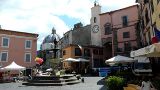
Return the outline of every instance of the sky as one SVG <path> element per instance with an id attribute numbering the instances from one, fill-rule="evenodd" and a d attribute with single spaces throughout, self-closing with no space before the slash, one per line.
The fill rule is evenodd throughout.
<path id="1" fill-rule="evenodd" d="M 74 25 L 75 24 L 80 22 L 84 25 L 86 25 L 90 24 L 91 12 L 91 7 L 95 6 L 94 5 L 94 1 L 96 0 L 0 0 L 0 24 L 2 29 L 25 32 L 31 33 L 35 33 L 39 34 L 38 40 L 37 43 L 37 49 L 39 50 L 40 45 L 45 37 L 50 34 L 51 34 L 53 26 L 56 30 L 57 34 L 59 34 L 62 38 L 64 33 L 72 29 Z M 129 6 L 130 6 L 135 4 L 135 0 L 97 0 L 97 1 L 102 7 L 102 13 L 115 10 Z"/>

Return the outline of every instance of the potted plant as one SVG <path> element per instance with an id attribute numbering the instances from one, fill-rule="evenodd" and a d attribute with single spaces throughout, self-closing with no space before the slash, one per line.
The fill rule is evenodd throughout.
<path id="1" fill-rule="evenodd" d="M 111 76 L 109 77 L 105 80 L 108 90 L 123 90 L 123 86 L 125 85 L 124 79 L 120 77 L 116 76 Z"/>

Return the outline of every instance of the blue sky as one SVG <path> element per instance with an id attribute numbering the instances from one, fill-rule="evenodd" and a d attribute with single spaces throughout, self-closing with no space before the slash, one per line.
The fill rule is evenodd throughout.
<path id="1" fill-rule="evenodd" d="M 17 31 L 27 32 L 31 33 L 35 33 L 39 34 L 37 47 L 38 46 L 37 50 L 39 47 L 43 40 L 45 36 L 51 33 L 52 27 L 56 29 L 58 34 L 62 37 L 64 33 L 73 28 L 74 24 L 80 22 L 82 22 L 84 26 L 85 25 L 89 24 L 90 22 L 91 11 L 90 10 L 95 0 L 0 0 L 0 24 L 3 29 L 7 29 Z M 135 4 L 135 0 L 97 0 L 102 7 L 102 12 L 105 12 L 114 10 L 129 6 Z"/>

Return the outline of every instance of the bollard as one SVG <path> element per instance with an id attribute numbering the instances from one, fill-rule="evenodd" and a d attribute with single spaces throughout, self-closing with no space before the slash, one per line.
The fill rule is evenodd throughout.
<path id="1" fill-rule="evenodd" d="M 84 83 L 84 78 L 81 79 L 82 83 Z"/>

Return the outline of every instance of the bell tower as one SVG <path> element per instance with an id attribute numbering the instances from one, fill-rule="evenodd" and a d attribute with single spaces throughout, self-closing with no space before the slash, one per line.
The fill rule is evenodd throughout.
<path id="1" fill-rule="evenodd" d="M 95 0 L 94 5 L 91 9 L 91 17 L 90 21 L 91 27 L 91 45 L 100 46 L 102 46 L 101 41 L 101 37 L 100 22 L 100 18 L 99 14 L 101 14 L 101 7 L 97 1 Z"/>

